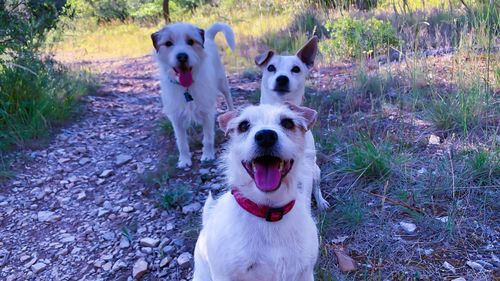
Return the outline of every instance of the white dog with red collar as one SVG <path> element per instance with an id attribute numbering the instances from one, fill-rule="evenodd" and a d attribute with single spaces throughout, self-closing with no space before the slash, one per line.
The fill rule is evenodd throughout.
<path id="1" fill-rule="evenodd" d="M 224 32 L 228 45 L 233 50 L 235 46 L 233 30 L 226 24 L 216 23 L 205 31 L 193 25 L 185 23 L 175 23 L 167 26 L 151 35 L 156 52 L 156 56 L 160 69 L 161 96 L 164 113 L 172 123 L 179 152 L 178 168 L 184 168 L 192 165 L 191 156 L 187 135 L 187 128 L 193 120 L 203 126 L 203 147 L 201 161 L 209 161 L 215 158 L 214 140 L 215 132 L 216 98 L 220 92 L 224 95 L 229 109 L 233 110 L 233 103 L 224 69 L 219 57 L 218 48 L 214 40 L 215 35 L 220 31 Z"/>
<path id="2" fill-rule="evenodd" d="M 195 253 L 194 281 L 310 281 L 315 279 L 313 272 L 318 253 L 318 236 L 316 226 L 311 215 L 308 198 L 299 189 L 299 183 L 314 175 L 311 162 L 305 159 L 305 134 L 315 122 L 317 113 L 311 109 L 289 104 L 265 105 L 247 107 L 240 112 L 231 111 L 219 116 L 219 125 L 230 137 L 224 160 L 228 184 L 233 188 L 215 201 L 210 195 L 203 209 L 203 228 L 196 244 Z"/>

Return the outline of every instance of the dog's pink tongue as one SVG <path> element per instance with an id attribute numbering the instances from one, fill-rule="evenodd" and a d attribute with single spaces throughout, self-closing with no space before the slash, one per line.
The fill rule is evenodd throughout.
<path id="1" fill-rule="evenodd" d="M 281 179 L 281 173 L 279 167 L 280 162 L 273 163 L 268 165 L 260 163 L 255 162 L 254 165 L 255 169 L 254 176 L 255 182 L 258 188 L 263 191 L 266 192 L 274 191 L 279 187 Z"/>
<path id="2" fill-rule="evenodd" d="M 180 71 L 179 74 L 179 82 L 182 86 L 187 88 L 188 87 L 193 83 L 193 80 L 191 71 L 185 71 L 187 72 Z"/>

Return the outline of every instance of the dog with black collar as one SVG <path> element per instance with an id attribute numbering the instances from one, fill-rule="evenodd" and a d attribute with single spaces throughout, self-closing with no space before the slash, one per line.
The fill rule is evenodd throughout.
<path id="1" fill-rule="evenodd" d="M 215 23 L 205 31 L 191 24 L 185 23 L 173 23 L 150 35 L 156 52 L 155 56 L 160 68 L 161 99 L 164 113 L 172 123 L 179 153 L 178 168 L 185 168 L 192 165 L 191 154 L 189 147 L 187 135 L 187 128 L 193 122 L 201 124 L 203 128 L 203 147 L 201 161 L 210 161 L 215 159 L 214 139 L 215 132 L 216 98 L 219 93 L 223 93 L 229 110 L 233 110 L 233 103 L 223 64 L 221 62 L 218 52 L 218 47 L 214 41 L 215 35 L 222 31 L 229 46 L 233 51 L 235 46 L 234 33 L 228 25 L 220 23 Z"/>
<path id="2" fill-rule="evenodd" d="M 203 208 L 203 228 L 196 244 L 195 252 L 194 281 L 309 281 L 314 280 L 313 272 L 318 253 L 318 236 L 317 229 L 312 217 L 308 198 L 299 189 L 298 185 L 308 177 L 312 177 L 314 168 L 306 158 L 305 148 L 306 134 L 316 121 L 317 113 L 311 109 L 286 103 L 279 105 L 270 105 L 250 106 L 239 112 L 231 111 L 219 116 L 219 125 L 230 137 L 224 157 L 225 175 L 231 189 L 215 201 L 210 194 Z"/>

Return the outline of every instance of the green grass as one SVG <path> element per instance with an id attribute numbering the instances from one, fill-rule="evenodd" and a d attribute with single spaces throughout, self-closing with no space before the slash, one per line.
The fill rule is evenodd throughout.
<path id="1" fill-rule="evenodd" d="M 176 184 L 172 186 L 169 186 L 163 194 L 160 199 L 159 206 L 165 209 L 169 209 L 173 208 L 180 207 L 189 203 L 193 200 L 193 195 L 188 186 L 181 184 Z"/>
<path id="2" fill-rule="evenodd" d="M 387 144 L 376 144 L 372 141 L 367 139 L 368 140 L 362 140 L 354 144 L 351 148 L 350 153 L 351 165 L 350 170 L 355 173 L 367 179 L 371 180 L 382 179 L 390 175 L 391 171 L 392 171 L 391 166 L 393 160 L 392 153 Z"/>
<path id="3" fill-rule="evenodd" d="M 499 110 L 493 107 L 488 103 L 490 94 L 485 84 L 476 80 L 472 84 L 468 86 L 463 82 L 459 83 L 457 92 L 451 93 L 437 93 L 435 98 L 432 102 L 428 114 L 430 118 L 434 123 L 438 129 L 449 131 L 457 131 L 466 135 L 473 128 L 487 124 L 490 121 L 497 122 L 493 120 L 499 114 Z"/>
<path id="4" fill-rule="evenodd" d="M 49 137 L 51 128 L 59 126 L 73 118 L 80 108 L 79 98 L 94 90 L 94 84 L 88 75 L 72 71 L 50 60 L 42 61 L 36 58 L 29 58 L 12 63 L 7 63 L 4 67 L 0 66 L 0 150 L 6 150 L 14 146 L 21 147 L 39 142 Z"/>

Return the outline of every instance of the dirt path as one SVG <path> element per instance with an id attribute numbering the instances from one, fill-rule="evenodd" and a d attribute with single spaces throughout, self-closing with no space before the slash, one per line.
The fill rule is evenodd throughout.
<path id="1" fill-rule="evenodd" d="M 215 165 L 178 172 L 176 178 L 169 182 L 181 181 L 185 186 L 192 187 L 194 198 L 191 204 L 182 210 L 158 208 L 164 184 L 147 184 L 167 172 L 157 168 L 162 161 L 169 158 L 168 153 L 177 154 L 173 146 L 173 138 L 161 137 L 158 128 L 162 116 L 160 112 L 159 87 L 156 76 L 156 67 L 149 57 L 136 59 L 89 63 L 88 67 L 104 78 L 99 96 L 89 96 L 85 117 L 66 129 L 61 130 L 46 149 L 20 152 L 16 164 L 16 178 L 1 185 L 0 192 L 0 280 L 131 280 L 134 265 L 148 269 L 142 280 L 182 280 L 190 277 L 192 262 L 193 239 L 187 239 L 191 224 L 195 232 L 198 225 L 198 212 L 208 189 L 221 189 L 221 178 L 213 176 L 218 174 Z M 195 153 L 195 159 L 200 157 L 199 153 Z"/>

